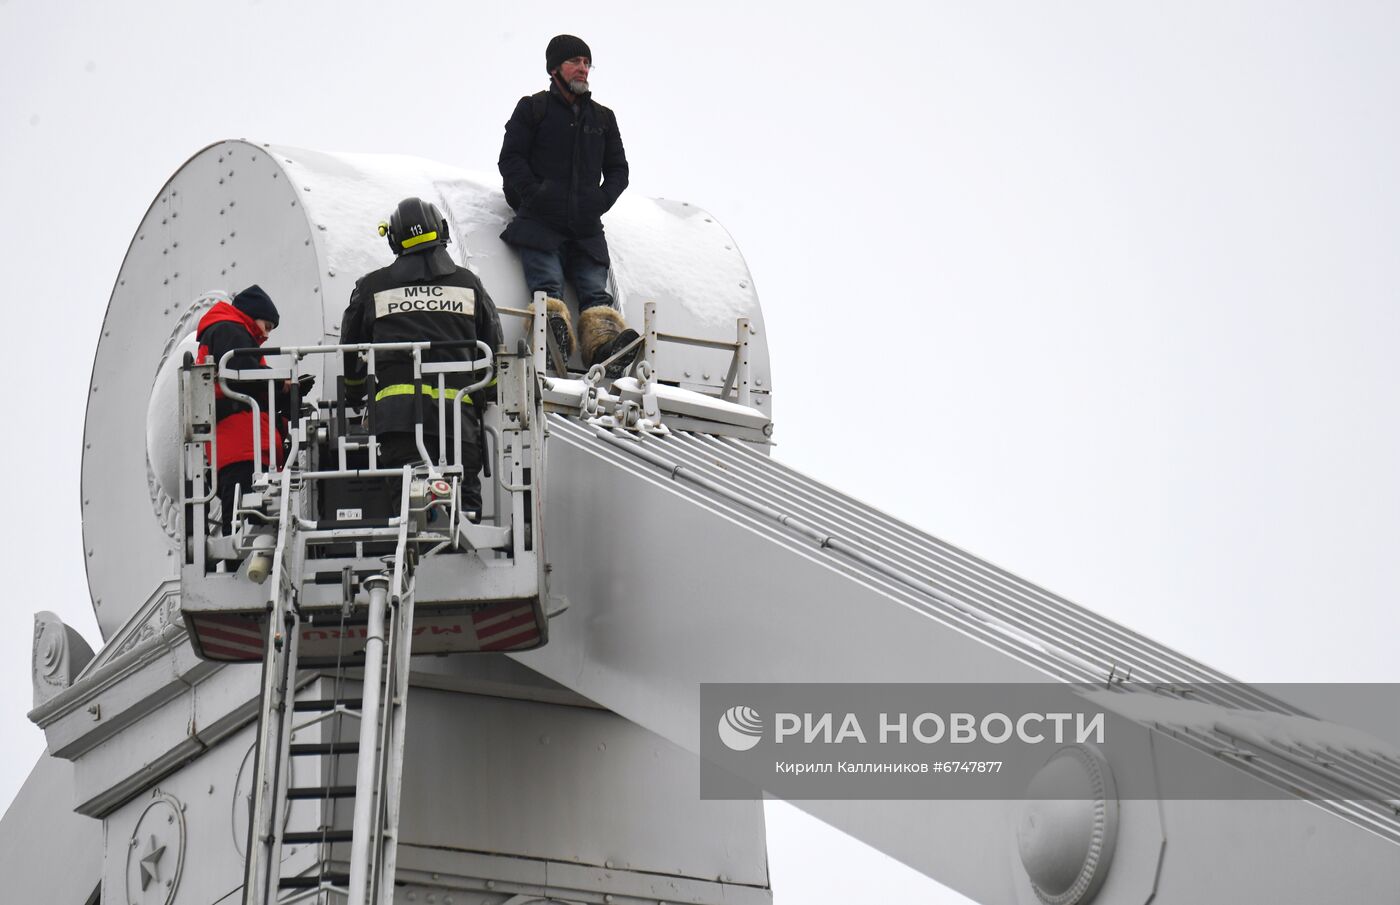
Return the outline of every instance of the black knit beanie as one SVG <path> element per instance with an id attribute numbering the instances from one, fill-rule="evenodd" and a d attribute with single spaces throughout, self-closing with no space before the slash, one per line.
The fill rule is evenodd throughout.
<path id="1" fill-rule="evenodd" d="M 549 41 L 546 51 L 546 71 L 551 74 L 565 61 L 580 56 L 587 57 L 591 63 L 592 57 L 591 50 L 583 40 L 573 35 L 557 35 Z"/>
<path id="2" fill-rule="evenodd" d="M 268 294 L 259 286 L 255 284 L 236 294 L 233 299 L 233 306 L 255 320 L 269 320 L 275 328 L 279 323 L 280 319 L 278 311 Z"/>

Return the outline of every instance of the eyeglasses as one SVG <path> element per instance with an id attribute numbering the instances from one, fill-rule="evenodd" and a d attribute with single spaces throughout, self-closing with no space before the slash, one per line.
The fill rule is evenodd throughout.
<path id="1" fill-rule="evenodd" d="M 593 69 L 594 67 L 590 59 L 586 57 L 579 56 L 564 61 L 564 62 L 575 66 L 589 69 Z"/>

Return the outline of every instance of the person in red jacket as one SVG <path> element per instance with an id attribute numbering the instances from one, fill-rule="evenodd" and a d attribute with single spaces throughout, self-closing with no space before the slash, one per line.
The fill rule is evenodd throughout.
<path id="1" fill-rule="evenodd" d="M 280 320 L 277 309 L 268 294 L 256 284 L 234 295 L 232 303 L 219 301 L 201 318 L 197 330 L 197 363 L 218 362 L 232 349 L 250 349 L 263 344 Z M 225 535 L 229 534 L 237 486 L 241 486 L 245 492 L 251 489 L 254 466 L 253 413 L 247 404 L 224 396 L 222 388 L 216 385 L 216 446 L 217 490 L 222 510 L 222 525 Z M 275 466 L 280 446 L 274 419 L 267 410 L 266 381 L 229 382 L 231 387 L 258 400 L 261 410 L 260 443 L 263 468 Z M 236 369 L 255 369 L 267 366 L 261 355 L 248 350 L 231 356 L 227 366 Z"/>

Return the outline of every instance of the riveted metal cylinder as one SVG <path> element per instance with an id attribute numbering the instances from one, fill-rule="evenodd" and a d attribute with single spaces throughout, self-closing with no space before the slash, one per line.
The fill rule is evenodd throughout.
<path id="1" fill-rule="evenodd" d="M 282 316 L 274 341 L 282 345 L 334 342 L 356 277 L 388 264 L 393 255 L 375 228 L 401 198 L 414 195 L 433 201 L 451 222 L 450 254 L 479 275 L 499 307 L 524 309 L 530 300 L 517 256 L 499 237 L 511 216 L 494 173 L 482 177 L 441 163 L 400 156 L 330 154 L 226 141 L 195 154 L 163 187 L 137 229 L 112 293 L 94 366 L 85 433 L 83 489 L 93 502 L 84 512 L 84 534 L 98 551 L 87 560 L 90 590 L 107 601 L 97 621 L 107 639 L 170 577 L 170 557 L 181 531 L 170 457 L 161 445 L 173 442 L 178 414 L 171 371 L 193 344 L 198 319 L 216 291 L 227 296 L 256 282 L 274 299 Z M 696 206 L 627 194 L 606 217 L 612 263 L 609 284 L 628 323 L 641 328 L 646 302 L 657 302 L 661 330 L 668 334 L 733 342 L 736 320 L 747 317 L 756 333 L 748 354 L 755 387 L 772 387 L 761 308 L 745 263 L 722 226 Z M 730 355 L 717 348 L 665 344 L 656 366 L 658 379 L 713 394 L 728 369 Z M 523 330 L 516 317 L 501 320 L 508 346 Z M 321 386 L 332 386 L 339 363 L 325 356 Z M 755 407 L 771 415 L 769 391 L 753 394 Z M 94 538 L 122 536 L 121 550 L 92 543 Z"/>

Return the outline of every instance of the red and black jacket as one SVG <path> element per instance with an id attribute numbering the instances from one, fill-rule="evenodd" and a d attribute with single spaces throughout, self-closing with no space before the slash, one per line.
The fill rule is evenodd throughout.
<path id="1" fill-rule="evenodd" d="M 198 349 L 197 363 L 218 362 L 229 350 L 263 345 L 266 337 L 253 319 L 229 303 L 221 301 L 215 304 L 200 320 L 197 330 Z M 251 409 L 244 402 L 224 397 L 222 386 L 215 384 L 217 427 L 216 425 L 217 468 L 253 459 L 253 421 Z M 229 381 L 231 387 L 258 400 L 261 409 L 261 441 L 263 466 L 276 463 L 268 451 L 280 451 L 280 441 L 267 408 L 266 381 Z M 266 367 L 266 360 L 252 352 L 234 354 L 229 361 L 229 367 L 242 370 Z"/>

